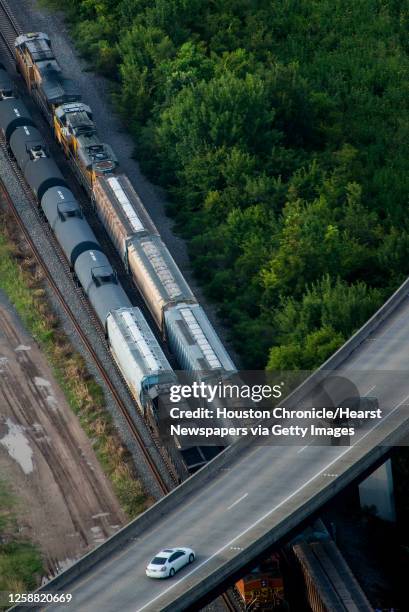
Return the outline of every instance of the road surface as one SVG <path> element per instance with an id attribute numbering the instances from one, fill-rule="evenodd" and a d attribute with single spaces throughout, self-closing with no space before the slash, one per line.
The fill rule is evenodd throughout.
<path id="1" fill-rule="evenodd" d="M 59 606 L 55 609 L 94 612 L 133 612 L 186 609 L 179 598 L 210 577 L 222 580 L 223 565 L 233 559 L 242 560 L 243 550 L 251 559 L 253 552 L 245 550 L 266 534 L 275 532 L 278 538 L 299 521 L 307 507 L 318 507 L 323 499 L 322 494 L 334 495 L 336 483 L 341 482 L 347 470 L 375 448 L 401 423 L 406 423 L 409 400 L 409 377 L 407 371 L 409 358 L 409 301 L 407 297 L 400 306 L 373 334 L 354 351 L 345 363 L 342 373 L 353 379 L 362 395 L 376 395 L 384 412 L 384 418 L 364 426 L 349 446 L 317 446 L 310 444 L 287 446 L 249 446 L 200 489 L 187 497 L 182 505 L 177 505 L 136 539 L 84 574 L 64 590 L 73 594 L 73 602 L 69 607 Z M 170 580 L 153 580 L 146 577 L 144 571 L 147 563 L 158 550 L 168 546 L 190 546 L 197 552 L 197 560 Z M 46 610 L 54 610 L 50 605 Z"/>

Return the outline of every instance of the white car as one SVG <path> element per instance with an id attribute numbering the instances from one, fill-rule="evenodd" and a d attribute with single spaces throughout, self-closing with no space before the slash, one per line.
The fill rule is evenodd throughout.
<path id="1" fill-rule="evenodd" d="M 179 547 L 177 548 L 169 548 L 161 550 L 150 562 L 146 569 L 146 576 L 153 578 L 163 578 L 175 576 L 175 573 L 185 566 L 193 562 L 195 558 L 195 554 L 192 549 L 184 547 Z"/>

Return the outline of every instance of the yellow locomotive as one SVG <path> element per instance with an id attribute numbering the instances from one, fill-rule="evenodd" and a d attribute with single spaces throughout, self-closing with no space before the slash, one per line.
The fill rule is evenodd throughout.
<path id="1" fill-rule="evenodd" d="M 50 119 L 56 107 L 63 103 L 77 101 L 81 97 L 72 81 L 63 76 L 61 69 L 54 55 L 49 38 L 46 34 L 39 32 L 20 35 L 15 42 L 15 47 L 17 70 L 21 73 L 32 96 L 37 100 L 46 116 Z"/>
<path id="2" fill-rule="evenodd" d="M 74 161 L 74 168 L 78 178 L 87 190 L 91 193 L 96 177 L 113 173 L 118 165 L 117 160 L 110 146 L 100 141 L 92 117 L 92 112 L 89 106 L 80 102 L 81 98 L 72 81 L 64 77 L 52 49 L 49 37 L 41 32 L 23 34 L 16 39 L 15 46 L 17 68 L 25 80 L 29 91 L 39 105 L 48 120 L 53 126 L 56 138 L 62 147 L 67 157 Z"/>
<path id="3" fill-rule="evenodd" d="M 56 138 L 65 152 L 66 156 L 74 159 L 77 169 L 80 173 L 79 177 L 84 186 L 91 191 L 97 177 L 106 174 L 112 174 L 118 164 L 117 160 L 110 146 L 99 140 L 92 117 L 92 112 L 89 106 L 80 102 L 63 104 L 55 109 L 53 119 L 53 125 Z"/>

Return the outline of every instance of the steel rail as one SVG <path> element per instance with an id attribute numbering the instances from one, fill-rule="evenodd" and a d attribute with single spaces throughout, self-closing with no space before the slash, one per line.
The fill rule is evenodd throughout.
<path id="1" fill-rule="evenodd" d="M 145 445 L 141 435 L 134 423 L 126 407 L 94 349 L 77 321 L 75 316 L 49 271 L 41 255 L 38 251 L 11 198 L 2 181 L 0 179 L 0 191 L 30 247 L 37 261 L 59 302 L 69 318 L 91 356 L 115 400 L 142 452 L 156 481 L 164 494 L 168 493 L 170 489 L 167 485 Z M 14 40 L 22 31 L 14 17 L 6 1 L 0 0 L 0 35 L 14 61 Z M 6 152 L 14 171 L 25 193 L 32 203 L 34 199 L 20 172 L 19 168 L 8 155 L 7 147 L 3 141 L 0 146 Z M 67 275 L 72 276 L 68 263 L 57 246 L 55 237 L 47 225 L 43 223 L 46 228 L 47 234 L 62 265 Z M 77 288 L 77 293 L 103 339 L 105 346 L 106 342 L 100 325 L 81 291 Z M 223 592 L 222 599 L 227 609 L 233 612 L 237 610 L 237 606 L 233 603 L 232 598 L 229 594 Z M 167 465 L 171 478 L 175 480 L 173 470 Z M 35 208 L 38 212 L 37 206 L 35 202 Z"/>

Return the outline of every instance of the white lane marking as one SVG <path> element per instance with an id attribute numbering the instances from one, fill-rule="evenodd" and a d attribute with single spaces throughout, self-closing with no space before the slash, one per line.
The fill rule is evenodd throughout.
<path id="1" fill-rule="evenodd" d="M 227 509 L 228 510 L 229 510 L 235 506 L 237 504 L 248 496 L 248 493 L 246 493 L 243 495 L 229 506 Z"/>
<path id="2" fill-rule="evenodd" d="M 328 470 L 332 465 L 338 461 L 352 449 L 358 442 L 348 447 L 339 455 L 292 493 L 263 515 L 239 534 L 233 538 L 214 553 L 181 578 L 148 602 L 135 612 L 141 612 L 156 601 L 161 598 L 202 567 L 214 558 L 220 554 L 227 548 L 231 547 L 237 540 L 245 535 L 261 522 L 267 518 L 290 500 L 315 480 L 319 476 Z M 388 418 L 409 399 L 409 394 L 389 413 L 380 421 L 379 421 L 358 440 L 360 442 L 370 434 L 375 429 Z"/>
<path id="3" fill-rule="evenodd" d="M 376 387 L 376 385 L 373 385 L 373 386 L 369 388 L 369 390 L 362 396 L 364 397 L 369 395 L 369 393 L 371 393 Z"/>
<path id="4" fill-rule="evenodd" d="M 299 454 L 303 452 L 307 447 L 308 449 L 309 444 L 306 445 L 297 451 L 297 454 Z"/>

